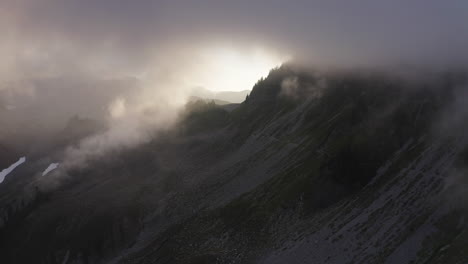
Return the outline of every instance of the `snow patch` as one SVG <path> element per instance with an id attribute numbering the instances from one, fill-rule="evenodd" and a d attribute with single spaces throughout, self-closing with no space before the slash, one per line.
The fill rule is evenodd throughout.
<path id="1" fill-rule="evenodd" d="M 59 163 L 51 163 L 44 171 L 42 174 L 42 176 L 44 176 L 48 174 L 50 172 L 56 169 L 57 167 L 58 169 Z"/>
<path id="2" fill-rule="evenodd" d="M 21 157 L 20 159 L 9 167 L 5 169 L 0 172 L 0 183 L 2 183 L 7 175 L 10 173 L 17 167 L 26 161 L 26 157 Z"/>

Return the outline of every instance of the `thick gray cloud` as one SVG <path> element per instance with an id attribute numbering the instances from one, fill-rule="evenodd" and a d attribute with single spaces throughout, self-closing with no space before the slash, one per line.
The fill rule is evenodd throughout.
<path id="1" fill-rule="evenodd" d="M 203 0 L 196 1 L 166 0 L 139 0 L 135 1 L 113 0 L 90 1 L 56 0 L 8 1 L 1 7 L 11 18 L 9 25 L 18 29 L 21 35 L 32 41 L 45 42 L 56 41 L 71 45 L 83 52 L 88 52 L 94 56 L 94 52 L 119 52 L 121 59 L 128 63 L 140 63 L 147 57 L 147 52 L 152 52 L 159 47 L 171 46 L 176 43 L 200 45 L 207 42 L 222 41 L 245 45 L 257 43 L 277 48 L 286 53 L 325 62 L 349 64 L 356 63 L 421 63 L 434 62 L 441 63 L 462 62 L 466 60 L 468 41 L 468 2 L 459 0 L 370 1 L 304 0 L 280 1 L 276 0 L 238 1 L 225 1 Z"/>
<path id="2" fill-rule="evenodd" d="M 230 1 L 208 0 L 36 0 L 1 0 L 0 5 L 0 88 L 0 116 L 14 120 L 21 124 L 29 123 L 33 113 L 47 127 L 47 116 L 52 116 L 54 122 L 74 113 L 91 116 L 100 109 L 106 111 L 116 105 L 130 113 L 131 117 L 140 116 L 139 112 L 162 106 L 171 109 L 181 101 L 173 98 L 185 96 L 188 86 L 197 84 L 186 80 L 201 72 L 199 51 L 217 47 L 237 49 L 247 54 L 257 47 L 282 56 L 290 55 L 298 61 L 319 65 L 391 67 L 409 64 L 414 66 L 439 68 L 465 66 L 468 59 L 468 2 L 463 0 L 395 0 L 391 1 L 369 0 L 292 0 L 288 1 L 270 0 L 244 0 Z"/>

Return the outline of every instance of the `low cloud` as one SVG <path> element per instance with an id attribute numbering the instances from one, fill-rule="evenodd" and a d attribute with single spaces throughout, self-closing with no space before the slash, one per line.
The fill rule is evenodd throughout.
<path id="1" fill-rule="evenodd" d="M 289 56 L 299 64 L 327 67 L 352 67 L 384 68 L 390 71 L 404 67 L 445 69 L 465 67 L 468 60 L 468 38 L 466 32 L 468 5 L 461 1 L 418 1 L 411 3 L 401 0 L 388 2 L 362 1 L 358 3 L 334 0 L 254 1 L 215 1 L 211 0 L 193 1 L 139 0 L 135 1 L 113 0 L 94 1 L 24 0 L 5 0 L 0 3 L 0 114 L 1 121 L 0 141 L 9 141 L 13 137 L 30 138 L 39 135 L 47 135 L 63 126 L 71 116 L 77 115 L 101 120 L 109 124 L 108 132 L 87 138 L 80 145 L 69 150 L 70 157 L 83 156 L 120 145 L 137 144 L 146 140 L 151 132 L 169 126 L 192 88 L 200 85 L 199 77 L 203 71 L 205 79 L 218 79 L 216 83 L 233 81 L 209 69 L 203 59 L 213 49 L 239 50 L 248 57 L 259 47 L 280 58 Z M 297 98 L 297 80 L 289 79 L 283 82 L 283 94 Z M 222 63 L 215 66 L 222 69 Z M 239 90 L 250 89 L 242 86 Z"/>

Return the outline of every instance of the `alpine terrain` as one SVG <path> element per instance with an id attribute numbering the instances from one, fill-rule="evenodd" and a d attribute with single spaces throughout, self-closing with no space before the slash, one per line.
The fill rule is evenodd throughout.
<path id="1" fill-rule="evenodd" d="M 62 166 L 68 149 L 87 137 L 106 131 L 106 125 L 91 119 L 73 117 L 62 131 L 34 147 L 17 149 L 6 142 L 0 142 L 2 170 L 25 157 L 22 163 L 4 173 L 6 177 L 0 185 L 0 263 L 41 263 L 45 264 L 86 263 L 158 264 L 247 263 L 269 264 L 320 263 L 338 264 L 353 263 L 423 264 L 468 263 L 468 143 L 467 132 L 468 74 L 452 71 L 410 76 L 363 70 L 316 70 L 285 64 L 270 71 L 267 77 L 258 81 L 242 103 L 228 108 L 208 100 L 190 100 L 179 114 L 177 124 L 151 135 L 150 139 L 135 145 L 117 147 L 111 151 L 84 158 L 83 165 Z"/>

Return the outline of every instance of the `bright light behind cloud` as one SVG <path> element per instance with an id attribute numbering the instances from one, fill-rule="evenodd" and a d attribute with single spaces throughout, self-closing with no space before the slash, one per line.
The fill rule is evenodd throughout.
<path id="1" fill-rule="evenodd" d="M 190 78 L 193 85 L 215 91 L 236 91 L 249 90 L 261 77 L 265 77 L 271 69 L 280 65 L 286 60 L 286 58 L 258 49 L 250 51 L 245 51 L 227 48 L 215 48 L 203 50 L 198 65 L 200 66 L 192 73 Z"/>

